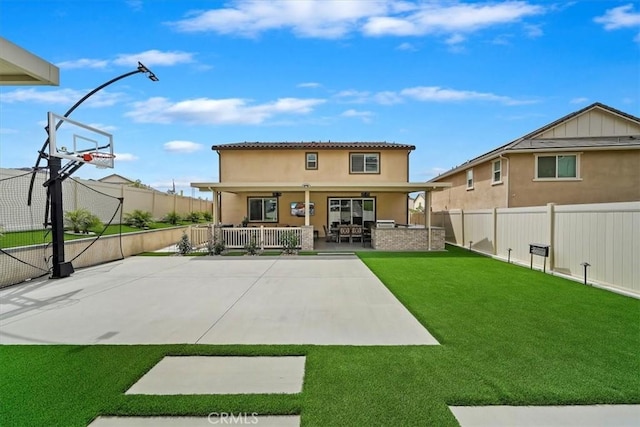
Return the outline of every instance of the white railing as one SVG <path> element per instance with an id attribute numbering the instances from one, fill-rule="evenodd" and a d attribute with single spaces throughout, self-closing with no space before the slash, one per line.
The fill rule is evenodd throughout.
<path id="1" fill-rule="evenodd" d="M 290 233 L 294 233 L 297 238 L 299 248 L 301 247 L 302 237 L 302 229 L 297 227 L 262 227 L 254 227 L 222 228 L 220 229 L 223 241 L 224 241 L 226 248 L 233 249 L 243 248 L 254 241 L 256 245 L 262 249 L 283 248 L 282 238 Z"/>
<path id="2" fill-rule="evenodd" d="M 212 235 L 211 226 L 190 226 L 190 240 L 193 246 L 197 247 L 205 245 L 210 239 Z"/>

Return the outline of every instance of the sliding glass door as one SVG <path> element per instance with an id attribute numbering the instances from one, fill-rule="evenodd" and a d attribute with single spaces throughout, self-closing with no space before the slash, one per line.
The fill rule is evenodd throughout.
<path id="1" fill-rule="evenodd" d="M 356 224 L 363 225 L 367 221 L 375 221 L 375 198 L 329 198 L 329 225 L 335 226 L 341 224 Z"/>

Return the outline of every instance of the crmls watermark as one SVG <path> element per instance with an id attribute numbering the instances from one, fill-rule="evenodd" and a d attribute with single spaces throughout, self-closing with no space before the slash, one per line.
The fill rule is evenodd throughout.
<path id="1" fill-rule="evenodd" d="M 247 425 L 258 424 L 259 420 L 257 417 L 258 413 L 241 413 L 235 414 L 223 412 L 213 412 L 208 415 L 208 423 L 215 425 Z"/>

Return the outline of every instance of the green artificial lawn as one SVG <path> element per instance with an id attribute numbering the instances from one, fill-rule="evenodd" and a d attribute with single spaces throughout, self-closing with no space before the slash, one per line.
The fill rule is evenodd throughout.
<path id="1" fill-rule="evenodd" d="M 544 405 L 640 403 L 640 301 L 520 267 L 500 262 L 451 246 L 446 253 L 396 253 L 360 252 L 359 256 L 428 330 L 439 340 L 441 346 L 210 346 L 206 345 L 100 346 L 0 346 L 0 426 L 44 425 L 84 426 L 98 415 L 206 415 L 212 412 L 275 414 L 301 414 L 304 426 L 408 426 L 413 425 L 454 426 L 458 424 L 446 405 Z M 122 394 L 165 355 L 307 355 L 303 392 L 295 395 L 241 395 L 129 396 Z"/>

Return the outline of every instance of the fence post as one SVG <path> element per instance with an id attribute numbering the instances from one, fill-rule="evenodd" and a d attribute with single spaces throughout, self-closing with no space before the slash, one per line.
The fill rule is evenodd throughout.
<path id="1" fill-rule="evenodd" d="M 548 241 L 550 246 L 549 255 L 549 271 L 553 273 L 555 265 L 554 259 L 555 241 L 554 239 L 555 235 L 555 203 L 548 203 L 547 206 L 548 232 Z"/>
<path id="2" fill-rule="evenodd" d="M 465 228 L 464 213 L 463 209 L 460 209 L 461 230 L 461 232 L 461 244 L 464 248 L 465 242 Z M 459 244 L 460 244 L 459 242 L 455 242 Z"/>
<path id="3" fill-rule="evenodd" d="M 497 255 L 498 251 L 497 244 L 497 209 L 495 206 L 492 210 L 492 225 L 493 231 L 492 235 L 493 241 L 493 255 Z"/>
<path id="4" fill-rule="evenodd" d="M 260 244 L 261 250 L 264 250 L 264 225 L 261 225 L 260 227 L 259 236 L 260 240 Z"/>

